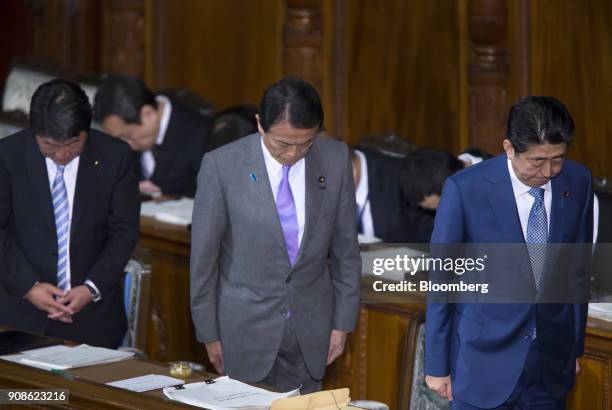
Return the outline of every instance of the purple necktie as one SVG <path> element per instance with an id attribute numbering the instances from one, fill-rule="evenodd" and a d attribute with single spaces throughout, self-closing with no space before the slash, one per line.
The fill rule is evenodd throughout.
<path id="1" fill-rule="evenodd" d="M 299 246 L 298 242 L 299 232 L 295 203 L 289 182 L 289 175 L 290 165 L 285 165 L 282 167 L 283 175 L 278 190 L 276 200 L 276 206 L 284 236 L 288 255 L 292 266 L 294 265 L 298 252 Z"/>

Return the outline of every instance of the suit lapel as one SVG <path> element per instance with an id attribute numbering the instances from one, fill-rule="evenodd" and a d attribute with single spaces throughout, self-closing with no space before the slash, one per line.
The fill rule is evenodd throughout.
<path id="1" fill-rule="evenodd" d="M 257 134 L 249 138 L 248 154 L 244 162 L 243 178 L 247 179 L 248 192 L 253 199 L 253 205 L 262 212 L 266 225 L 271 227 L 274 238 L 287 254 L 284 237 L 277 212 L 275 203 L 269 180 L 261 146 L 261 136 Z M 288 255 L 287 257 L 287 263 L 289 263 Z"/>
<path id="2" fill-rule="evenodd" d="M 84 149 L 80 156 L 79 165 L 77 175 L 71 224 L 71 240 L 82 216 L 86 211 L 86 206 L 89 200 L 92 189 L 95 184 L 96 177 L 100 171 L 100 167 L 103 166 L 99 158 L 96 157 L 89 136 Z"/>
<path id="3" fill-rule="evenodd" d="M 507 158 L 504 154 L 493 160 L 499 161 L 487 177 L 491 185 L 488 191 L 488 200 L 498 225 L 502 233 L 502 243 L 516 244 L 516 251 L 521 253 L 517 258 L 518 261 L 517 266 L 523 276 L 529 284 L 533 284 L 533 289 L 535 292 L 535 284 L 531 270 L 531 265 L 519 216 L 511 181 L 507 163 Z"/>
<path id="4" fill-rule="evenodd" d="M 551 209 L 549 233 L 549 243 L 562 242 L 562 221 L 566 220 L 565 213 L 567 210 L 566 202 L 568 198 L 565 197 L 566 191 L 569 195 L 569 185 L 563 174 L 559 174 L 556 178 L 552 179 L 551 184 L 552 190 Z"/>
<path id="5" fill-rule="evenodd" d="M 322 160 L 315 139 L 315 142 L 310 151 L 305 158 L 305 224 L 304 233 L 296 260 L 296 266 L 299 261 L 305 245 L 309 243 L 311 237 L 314 233 L 314 228 L 320 215 L 319 210 L 321 206 L 323 198 L 323 194 L 326 187 L 326 175 L 321 166 Z"/>
<path id="6" fill-rule="evenodd" d="M 32 134 L 27 136 L 30 138 L 29 145 L 27 151 L 26 165 L 31 183 L 38 199 L 38 203 L 41 204 L 41 211 L 46 222 L 55 229 L 55 221 L 50 188 L 45 158 L 41 153 L 34 135 Z"/>
<path id="7" fill-rule="evenodd" d="M 565 214 L 567 208 L 565 192 L 569 192 L 569 185 L 566 179 L 560 174 L 551 181 L 552 194 L 551 203 L 551 210 L 548 242 L 544 275 L 541 282 L 546 283 L 550 281 L 554 281 L 554 267 L 556 262 L 559 258 L 559 253 L 566 247 L 558 244 L 562 242 L 563 237 L 562 232 L 563 221 L 569 220 Z"/>
<path id="8" fill-rule="evenodd" d="M 492 184 L 488 190 L 488 200 L 498 225 L 503 234 L 503 241 L 511 243 L 518 242 L 524 242 L 524 238 L 519 217 L 514 194 L 509 173 L 507 169 L 506 155 L 494 159 L 499 162 L 493 169 L 491 173 L 486 179 Z"/>

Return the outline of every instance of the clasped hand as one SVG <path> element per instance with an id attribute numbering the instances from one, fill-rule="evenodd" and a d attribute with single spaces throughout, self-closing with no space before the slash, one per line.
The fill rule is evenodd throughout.
<path id="1" fill-rule="evenodd" d="M 72 316 L 82 310 L 92 299 L 91 293 L 88 288 L 84 285 L 77 286 L 68 291 L 65 291 L 49 283 L 39 283 L 34 285 L 26 295 L 26 299 L 39 309 L 48 313 L 47 318 L 69 324 L 73 322 Z"/>

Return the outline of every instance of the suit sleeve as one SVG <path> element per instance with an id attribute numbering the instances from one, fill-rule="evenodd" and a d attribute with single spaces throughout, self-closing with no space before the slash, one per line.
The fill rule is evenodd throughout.
<path id="1" fill-rule="evenodd" d="M 591 249 L 593 230 L 593 202 L 592 179 L 590 175 L 587 179 L 588 187 L 586 191 L 586 195 L 585 204 L 578 229 L 577 246 L 578 257 L 577 258 L 580 262 L 577 268 L 583 271 L 575 273 L 577 278 L 582 278 L 583 282 L 573 289 L 583 289 L 588 293 L 589 285 L 590 272 L 588 268 L 591 255 L 590 249 Z M 588 312 L 588 303 L 574 303 L 574 316 L 576 343 L 576 357 L 582 356 L 584 352 L 584 347 L 585 335 Z"/>
<path id="2" fill-rule="evenodd" d="M 342 182 L 336 214 L 333 237 L 331 243 L 330 255 L 331 259 L 331 272 L 334 291 L 334 309 L 332 325 L 333 329 L 349 332 L 354 330 L 359 307 L 360 299 L 361 259 L 357 238 L 355 194 L 351 161 L 348 151 L 345 146 L 344 158 L 345 157 Z"/>
<path id="3" fill-rule="evenodd" d="M 454 305 L 447 303 L 428 303 L 426 309 L 425 356 L 425 375 L 443 377 L 450 374 L 450 353 Z M 436 244 L 442 244 L 462 243 L 465 239 L 463 209 L 460 193 L 457 185 L 452 177 L 446 180 L 436 215 L 431 241 L 433 250 Z"/>
<path id="4" fill-rule="evenodd" d="M 131 162 L 129 146 L 121 144 L 123 150 L 116 175 L 116 179 L 111 196 L 108 219 L 106 243 L 98 255 L 87 278 L 93 282 L 100 291 L 103 297 L 106 291 L 117 285 L 138 239 L 139 228 L 140 206 L 138 180 Z"/>
<path id="5" fill-rule="evenodd" d="M 220 340 L 217 316 L 217 286 L 219 278 L 219 274 L 217 262 L 220 250 L 221 240 L 226 228 L 227 221 L 225 207 L 225 202 L 220 181 L 219 173 L 214 160 L 210 155 L 206 154 L 203 159 L 199 174 L 192 221 L 192 231 L 190 273 L 191 308 L 197 339 L 201 342 L 206 343 Z"/>
<path id="6" fill-rule="evenodd" d="M 10 178 L 8 170 L 1 156 L 0 157 L 0 270 L 1 274 L 0 279 L 10 293 L 16 296 L 21 297 L 25 296 L 27 293 L 40 278 L 28 261 L 10 234 L 8 229 L 10 222 L 13 217 L 11 186 Z"/>

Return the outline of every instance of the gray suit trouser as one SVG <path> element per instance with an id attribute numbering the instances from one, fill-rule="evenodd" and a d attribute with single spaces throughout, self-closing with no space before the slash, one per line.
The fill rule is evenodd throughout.
<path id="1" fill-rule="evenodd" d="M 293 326 L 292 320 L 285 320 L 285 329 L 282 342 L 274 364 L 266 377 L 256 383 L 275 387 L 282 392 L 291 391 L 301 386 L 300 393 L 305 394 L 316 392 L 321 390 L 321 380 L 317 380 L 313 379 L 308 370 Z"/>

